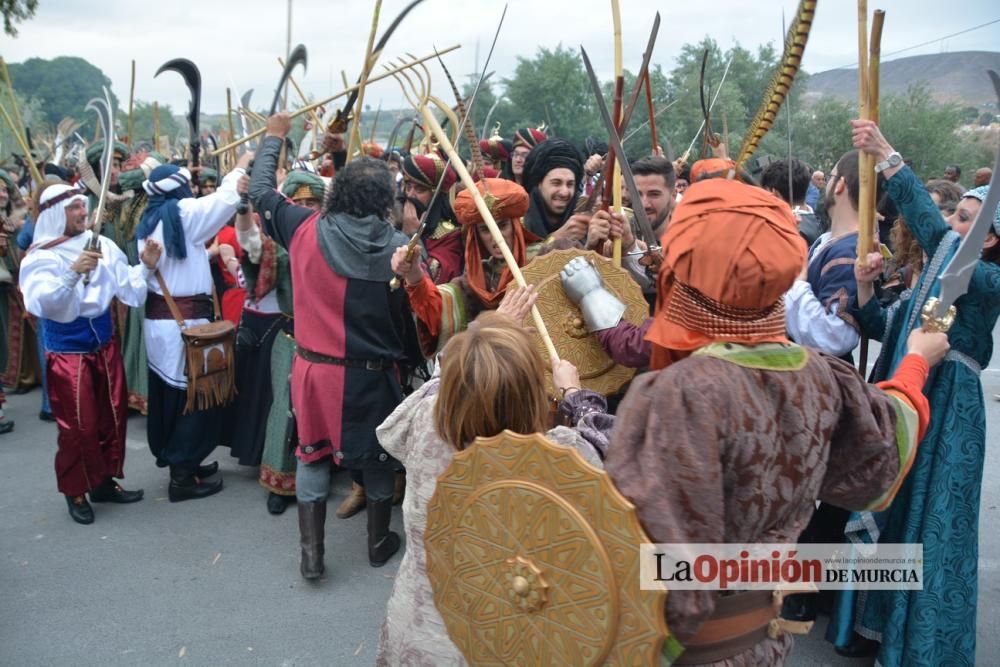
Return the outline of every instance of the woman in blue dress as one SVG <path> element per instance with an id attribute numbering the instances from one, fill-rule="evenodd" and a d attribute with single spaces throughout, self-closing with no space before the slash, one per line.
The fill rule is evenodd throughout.
<path id="1" fill-rule="evenodd" d="M 839 647 L 858 653 L 859 644 L 852 631 L 870 641 L 871 652 L 877 651 L 879 665 L 975 665 L 979 506 L 985 450 L 985 409 L 980 374 L 992 356 L 992 332 L 1000 313 L 1000 210 L 988 214 L 993 224 L 966 293 L 954 303 L 958 315 L 948 333 L 951 349 L 943 363 L 933 370 L 925 388 L 931 406 L 931 420 L 912 469 L 890 508 L 881 514 L 853 514 L 845 532 L 853 542 L 923 543 L 924 583 L 921 591 L 872 591 L 840 595 L 826 636 Z M 883 310 L 872 296 L 871 282 L 881 271 L 881 254 L 872 253 L 858 270 L 858 298 L 851 308 L 865 335 L 883 342 L 873 381 L 888 378 L 904 353 L 908 332 L 921 325 L 921 312 L 928 299 L 939 292 L 939 277 L 978 214 L 989 187 L 974 188 L 964 196 L 954 214 L 945 219 L 916 175 L 902 163 L 883 170 L 888 192 L 928 259 L 918 283 L 889 308 Z M 872 121 L 852 121 L 854 146 L 882 162 L 895 152 Z"/>

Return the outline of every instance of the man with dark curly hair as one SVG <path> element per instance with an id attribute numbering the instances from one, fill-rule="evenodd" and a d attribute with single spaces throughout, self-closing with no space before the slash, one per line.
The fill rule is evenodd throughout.
<path id="1" fill-rule="evenodd" d="M 390 259 L 395 249 L 409 240 L 387 221 L 396 190 L 385 162 L 369 158 L 358 158 L 337 171 L 322 213 L 296 205 L 275 191 L 278 154 L 290 128 L 289 114 L 279 113 L 267 119 L 267 132 L 257 156 L 249 193 L 267 233 L 288 250 L 292 275 L 297 350 L 291 372 L 291 396 L 298 432 L 296 487 L 302 554 L 300 570 L 305 579 L 317 579 L 324 573 L 324 526 L 332 460 L 345 467 L 361 471 L 367 496 L 369 562 L 374 568 L 385 564 L 401 545 L 397 534 L 389 530 L 396 461 L 379 446 L 374 430 L 403 399 L 396 365 L 403 359 L 409 309 L 405 290 L 390 290 Z"/>

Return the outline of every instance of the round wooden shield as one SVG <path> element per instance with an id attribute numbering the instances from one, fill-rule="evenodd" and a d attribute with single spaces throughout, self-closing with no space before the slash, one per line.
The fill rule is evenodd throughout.
<path id="1" fill-rule="evenodd" d="M 425 540 L 427 568 L 436 604 L 452 640 L 472 666 L 525 665 L 657 665 L 668 632 L 664 612 L 667 592 L 640 590 L 639 543 L 648 542 L 631 504 L 616 490 L 606 473 L 586 463 L 574 449 L 549 442 L 542 434 L 521 435 L 506 431 L 490 439 L 479 438 L 471 447 L 457 454 L 440 479 L 429 504 Z"/>
<path id="2" fill-rule="evenodd" d="M 592 261 L 602 276 L 606 287 L 627 305 L 623 320 L 639 326 L 649 317 L 649 308 L 641 289 L 624 268 L 614 266 L 612 261 L 594 252 L 574 249 L 555 251 L 537 257 L 522 269 L 526 282 L 536 286 L 539 294 L 537 306 L 555 347 L 561 358 L 568 360 L 577 367 L 583 387 L 605 395 L 615 394 L 634 377 L 637 370 L 616 364 L 603 350 L 595 335 L 589 335 L 580 309 L 571 302 L 564 292 L 559 274 L 568 262 L 579 255 Z M 552 382 L 551 371 L 546 363 L 546 384 L 549 396 L 559 398 Z M 548 359 L 548 354 L 541 337 L 536 335 L 536 346 L 544 359 Z M 525 326 L 532 327 L 533 323 L 530 314 L 524 321 Z"/>

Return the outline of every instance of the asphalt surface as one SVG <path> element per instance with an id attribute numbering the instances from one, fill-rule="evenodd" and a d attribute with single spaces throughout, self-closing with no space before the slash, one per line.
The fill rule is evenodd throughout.
<path id="1" fill-rule="evenodd" d="M 146 499 L 134 505 L 94 505 L 97 521 L 88 527 L 73 523 L 56 488 L 53 468 L 56 426 L 38 420 L 40 389 L 26 395 L 9 397 L 6 413 L 17 422 L 15 432 L 0 436 L 0 667 L 204 665 L 208 666 L 253 665 L 284 667 L 373 665 L 379 629 L 399 561 L 398 556 L 382 569 L 371 569 L 366 560 L 364 512 L 348 520 L 338 520 L 332 512 L 351 485 L 345 473 L 336 475 L 327 524 L 326 554 L 327 576 L 314 585 L 302 580 L 298 572 L 298 532 L 294 505 L 282 516 L 271 516 L 265 509 L 266 492 L 257 484 L 255 471 L 238 466 L 223 448 L 216 451 L 226 485 L 222 493 L 206 499 L 172 504 L 166 500 L 167 472 L 155 467 L 145 443 L 145 420 L 137 415 L 130 418 L 124 487 L 145 489 Z M 996 447 L 1000 428 L 1000 364 L 996 360 L 982 376 L 987 405 L 987 451 L 982 500 L 977 664 L 991 665 L 1000 663 L 1000 560 L 1000 479 Z M 790 665 L 797 667 L 869 665 L 869 661 L 841 659 L 822 640 L 824 620 L 809 637 L 798 640 Z M 396 507 L 393 523 L 401 533 L 401 515 Z M 995 349 L 1000 350 L 1000 337 L 994 331 Z"/>

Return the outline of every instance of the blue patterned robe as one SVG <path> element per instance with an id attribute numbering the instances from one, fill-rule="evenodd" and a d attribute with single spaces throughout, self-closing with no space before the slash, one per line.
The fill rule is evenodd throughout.
<path id="1" fill-rule="evenodd" d="M 882 643 L 877 663 L 887 667 L 902 665 L 975 665 L 979 507 L 985 448 L 985 410 L 979 369 L 988 365 L 992 354 L 992 330 L 1000 314 L 1000 265 L 979 261 L 966 294 L 956 301 L 957 317 L 948 334 L 952 352 L 933 370 L 925 388 L 931 407 L 930 426 L 919 448 L 915 464 L 890 508 L 886 512 L 853 514 L 846 530 L 848 538 L 856 542 L 923 543 L 925 584 L 923 591 L 880 591 L 840 596 L 826 637 L 840 646 L 848 641 L 852 629 Z M 920 324 L 920 311 L 927 298 L 938 293 L 937 279 L 957 247 L 959 238 L 949 227 L 922 184 L 907 166 L 887 181 L 887 190 L 930 260 L 915 288 L 886 310 L 873 298 L 861 309 L 854 300 L 851 308 L 865 335 L 884 342 L 873 381 L 888 378 L 905 352 L 907 333 Z"/>

